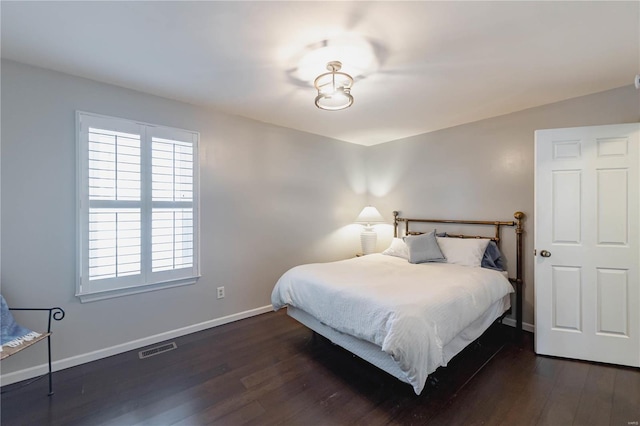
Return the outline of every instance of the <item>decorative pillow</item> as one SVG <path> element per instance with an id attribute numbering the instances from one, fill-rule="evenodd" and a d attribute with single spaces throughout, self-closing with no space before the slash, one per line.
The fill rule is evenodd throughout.
<path id="1" fill-rule="evenodd" d="M 461 238 L 445 238 L 437 237 L 437 241 L 443 254 L 446 258 L 448 263 L 463 265 L 465 266 L 480 267 L 482 258 L 490 240 L 489 239 Z"/>
<path id="2" fill-rule="evenodd" d="M 490 241 L 488 244 L 483 256 L 481 263 L 481 267 L 485 268 L 498 270 L 501 271 L 505 270 L 504 265 L 502 259 L 502 254 L 495 241 Z"/>
<path id="3" fill-rule="evenodd" d="M 400 238 L 393 238 L 391 245 L 387 249 L 382 252 L 382 254 L 387 255 L 398 257 L 409 260 L 409 250 L 406 243 Z"/>
<path id="4" fill-rule="evenodd" d="M 424 234 L 413 236 L 407 236 L 405 240 L 409 253 L 409 262 L 415 264 L 429 262 L 442 262 L 446 261 L 445 257 L 440 249 L 438 242 L 436 239 L 436 231 L 434 231 Z"/>

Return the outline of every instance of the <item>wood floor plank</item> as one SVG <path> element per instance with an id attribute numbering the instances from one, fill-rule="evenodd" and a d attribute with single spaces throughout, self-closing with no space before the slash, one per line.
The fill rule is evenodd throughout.
<path id="1" fill-rule="evenodd" d="M 508 409 L 508 405 L 504 403 L 505 396 L 515 391 L 518 382 L 517 377 L 521 375 L 525 376 L 535 368 L 535 358 L 518 356 L 516 347 L 502 351 L 496 355 L 484 369 L 480 370 L 474 378 L 461 389 L 456 389 L 452 399 L 440 409 L 437 415 L 427 420 L 431 423 L 442 424 L 459 424 L 474 423 L 477 418 L 482 418 L 484 422 L 488 422 L 495 416 L 501 417 Z M 469 408 L 465 410 L 455 409 L 459 404 Z"/>
<path id="2" fill-rule="evenodd" d="M 354 410 L 345 410 L 344 406 L 350 402 L 355 393 L 342 376 L 334 374 L 315 358 L 316 365 L 314 369 L 300 376 L 291 387 L 282 388 L 277 392 L 271 392 L 260 397 L 260 402 L 271 411 L 258 423 L 265 424 L 272 424 L 296 422 L 315 422 L 324 419 L 325 422 L 331 419 L 339 424 L 344 424 L 359 418 L 352 416 L 358 411 Z M 326 350 L 333 351 L 333 348 L 323 348 L 316 346 L 316 349 L 322 352 Z M 282 414 L 278 411 L 284 406 L 287 412 Z"/>
<path id="3" fill-rule="evenodd" d="M 613 395 L 616 373 L 616 369 L 612 367 L 603 365 L 592 364 L 589 369 L 589 373 L 579 402 L 574 422 L 575 425 L 595 426 L 606 425 L 610 423 L 613 400 Z"/>
<path id="4" fill-rule="evenodd" d="M 191 426 L 215 424 L 280 425 L 434 425 L 469 424 L 473 425 L 596 424 L 627 425 L 640 417 L 640 370 L 538 356 L 533 351 L 532 335 L 527 334 L 523 345 L 509 343 L 476 375 L 476 370 L 491 357 L 500 339 L 486 338 L 482 345 L 473 345 L 451 361 L 448 367 L 435 372 L 421 395 L 415 395 L 411 387 L 322 338 L 313 339 L 310 331 L 281 311 L 250 318 L 175 339 L 178 349 L 143 360 L 133 351 L 54 373 L 55 395 L 48 398 L 46 379 L 25 387 L 15 384 L 3 388 L 0 424 L 5 425 L 109 425 L 113 426 L 182 424 Z"/>
<path id="5" fill-rule="evenodd" d="M 273 356 L 269 357 L 261 357 L 257 358 L 249 352 L 243 351 L 227 363 L 228 371 L 224 374 L 211 380 L 201 383 L 196 389 L 206 392 L 208 388 L 226 388 L 228 392 L 234 387 L 240 392 L 245 389 L 240 382 L 240 378 L 259 368 L 265 368 L 279 361 L 279 357 L 286 357 L 295 356 L 298 352 L 294 345 L 286 345 L 278 344 L 279 340 L 273 340 L 258 346 Z M 169 404 L 164 403 L 167 398 L 154 400 L 139 408 L 152 411 L 167 410 L 162 414 L 171 419 L 171 423 L 193 415 L 193 411 L 201 411 L 209 407 L 211 403 L 204 405 L 197 405 L 198 409 L 187 400 L 195 388 L 191 388 L 182 394 L 178 394 L 178 401 L 173 395 Z M 294 334 L 289 333 L 281 336 L 287 342 L 301 341 L 299 330 Z M 128 416 L 126 415 L 116 420 L 128 425 Z M 153 416 L 152 421 L 159 421 L 158 416 Z M 185 407 L 191 407 L 192 411 L 185 411 Z M 217 396 L 221 392 L 216 392 Z"/>
<path id="6" fill-rule="evenodd" d="M 177 425 L 208 424 L 217 420 L 256 400 L 265 393 L 271 392 L 287 384 L 302 375 L 307 371 L 311 371 L 315 365 L 309 359 L 298 356 L 287 360 L 281 364 L 280 374 L 271 377 L 257 386 L 248 390 L 232 394 L 220 401 L 213 404 L 203 411 L 196 413 L 180 422 L 176 423 Z"/>
<path id="7" fill-rule="evenodd" d="M 562 361 L 562 368 L 557 375 L 555 383 L 539 419 L 537 425 L 551 426 L 572 424 L 575 418 L 578 405 L 586 380 L 590 365 L 582 362 L 578 362 Z"/>
<path id="8" fill-rule="evenodd" d="M 525 356 L 513 361 L 509 362 L 501 358 L 495 360 L 498 365 L 503 366 L 500 370 L 500 380 L 496 389 L 486 395 L 490 402 L 484 406 L 480 405 L 478 411 L 472 416 L 468 417 L 467 421 L 473 423 L 476 418 L 483 418 L 483 424 L 490 425 L 501 425 L 505 424 L 505 418 L 514 413 L 511 409 L 518 404 L 523 393 L 531 387 L 535 393 L 536 385 L 531 383 L 536 377 L 533 373 L 537 364 L 535 357 L 529 357 Z M 518 421 L 510 424 L 526 424 L 527 417 L 522 418 L 522 412 L 518 412 Z M 536 412 L 531 415 L 535 416 Z M 535 396 L 535 394 L 529 396 Z"/>
<path id="9" fill-rule="evenodd" d="M 610 424 L 613 425 L 635 425 L 640 424 L 640 369 L 623 368 L 616 371 Z"/>
<path id="10" fill-rule="evenodd" d="M 265 410 L 259 402 L 253 401 L 226 415 L 208 424 L 225 426 L 230 425 L 246 425 L 250 420 L 258 418 L 265 413 Z"/>

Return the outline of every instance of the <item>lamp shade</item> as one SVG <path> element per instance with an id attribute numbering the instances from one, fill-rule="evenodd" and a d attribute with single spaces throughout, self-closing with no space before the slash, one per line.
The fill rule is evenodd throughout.
<path id="1" fill-rule="evenodd" d="M 368 226 L 374 223 L 383 223 L 384 219 L 377 209 L 372 206 L 366 206 L 361 212 L 358 216 L 355 223 L 364 224 Z"/>

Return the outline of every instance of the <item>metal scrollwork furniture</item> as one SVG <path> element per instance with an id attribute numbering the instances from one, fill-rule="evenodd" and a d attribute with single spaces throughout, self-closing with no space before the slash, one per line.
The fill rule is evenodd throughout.
<path id="1" fill-rule="evenodd" d="M 3 348 L 3 350 L 0 354 L 0 359 L 4 359 L 17 353 L 24 349 L 25 349 L 46 338 L 48 345 L 48 369 L 49 391 L 48 395 L 53 395 L 52 373 L 51 352 L 51 332 L 52 320 L 60 321 L 64 318 L 65 314 L 64 310 L 59 307 L 54 307 L 52 308 L 9 308 L 10 311 L 48 311 L 48 321 L 47 332 L 32 340 L 26 341 L 18 347 L 14 348 Z"/>

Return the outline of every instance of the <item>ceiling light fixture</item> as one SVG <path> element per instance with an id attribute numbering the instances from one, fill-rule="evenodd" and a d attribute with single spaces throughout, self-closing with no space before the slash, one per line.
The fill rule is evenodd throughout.
<path id="1" fill-rule="evenodd" d="M 353 84 L 353 79 L 350 75 L 339 71 L 342 67 L 342 63 L 338 61 L 332 61 L 327 64 L 328 72 L 320 75 L 314 80 L 314 85 L 317 90 L 318 94 L 315 99 L 315 105 L 320 109 L 332 111 L 341 110 L 350 107 L 353 103 L 353 96 L 349 93 Z"/>

